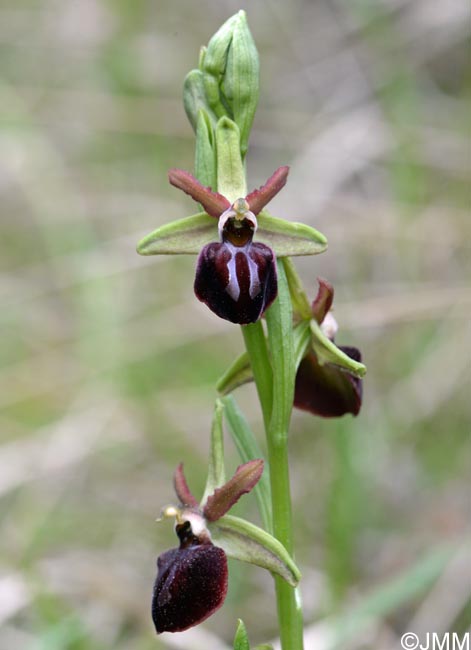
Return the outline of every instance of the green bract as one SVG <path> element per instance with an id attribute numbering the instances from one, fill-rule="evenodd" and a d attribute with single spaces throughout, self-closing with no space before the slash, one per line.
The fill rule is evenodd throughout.
<path id="1" fill-rule="evenodd" d="M 238 625 L 234 639 L 233 646 L 233 650 L 251 650 L 249 639 L 245 625 L 241 619 L 238 620 Z M 269 644 L 260 644 L 252 648 L 252 650 L 273 650 L 273 646 Z"/>
<path id="2" fill-rule="evenodd" d="M 238 625 L 234 639 L 233 650 L 250 650 L 249 637 L 248 639 L 247 631 L 245 625 L 241 619 L 238 620 Z"/>
<path id="3" fill-rule="evenodd" d="M 225 475 L 224 456 L 223 427 L 222 421 L 223 419 L 224 406 L 220 400 L 217 400 L 215 404 L 211 433 L 210 452 L 206 484 L 202 500 L 204 504 L 210 495 L 219 487 L 224 484 L 226 479 Z"/>

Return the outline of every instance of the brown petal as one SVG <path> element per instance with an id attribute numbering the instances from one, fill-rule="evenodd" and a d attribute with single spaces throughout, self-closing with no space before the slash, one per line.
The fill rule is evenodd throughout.
<path id="1" fill-rule="evenodd" d="M 265 207 L 284 186 L 286 183 L 289 170 L 289 166 L 282 166 L 276 170 L 263 186 L 247 195 L 246 199 L 249 204 L 251 211 L 256 215 Z"/>
<path id="2" fill-rule="evenodd" d="M 185 506 L 194 507 L 198 507 L 198 502 L 191 492 L 186 481 L 184 474 L 183 467 L 183 463 L 180 463 L 176 469 L 174 475 L 174 488 L 178 498 L 181 504 Z"/>
<path id="3" fill-rule="evenodd" d="M 250 492 L 259 480 L 263 472 L 264 461 L 261 459 L 256 459 L 239 466 L 231 479 L 221 487 L 215 490 L 214 494 L 209 497 L 204 505 L 203 512 L 206 519 L 210 522 L 215 521 L 222 517 L 239 499 L 244 494 Z"/>
<path id="4" fill-rule="evenodd" d="M 334 288 L 328 281 L 319 277 L 317 278 L 319 285 L 318 292 L 316 297 L 311 306 L 313 316 L 319 325 L 322 323 L 326 315 L 330 310 L 332 306 L 334 295 Z"/>
<path id="5" fill-rule="evenodd" d="M 222 213 L 230 207 L 230 203 L 225 197 L 218 193 L 213 191 L 209 188 L 205 187 L 195 178 L 188 172 L 175 168 L 169 170 L 168 177 L 171 184 L 182 190 L 203 206 L 204 209 L 210 216 L 218 218 Z"/>

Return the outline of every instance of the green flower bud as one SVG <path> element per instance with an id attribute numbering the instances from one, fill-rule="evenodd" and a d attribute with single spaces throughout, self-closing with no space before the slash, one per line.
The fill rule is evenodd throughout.
<path id="1" fill-rule="evenodd" d="M 200 49 L 198 66 L 199 70 L 203 71 L 203 67 L 206 54 L 207 48 L 206 46 L 202 46 Z"/>
<path id="2" fill-rule="evenodd" d="M 233 37 L 228 51 L 226 68 L 222 83 L 223 93 L 232 112 L 233 118 L 240 130 L 240 140 L 241 152 L 243 159 L 247 152 L 249 136 L 258 102 L 259 92 L 259 61 L 257 49 L 248 26 L 245 11 L 239 11 L 238 19 L 234 26 Z"/>
<path id="3" fill-rule="evenodd" d="M 245 12 L 242 10 L 229 19 L 212 38 L 205 53 L 200 59 L 204 76 L 204 86 L 207 100 L 211 108 L 218 117 L 227 116 L 234 120 L 240 131 L 240 150 L 243 159 L 247 151 L 248 141 L 258 101 L 259 91 L 259 62 L 257 50 L 248 26 Z"/>
<path id="4" fill-rule="evenodd" d="M 200 109 L 198 113 L 196 133 L 195 166 L 195 175 L 202 185 L 216 189 L 217 184 L 216 171 L 216 155 L 213 128 L 211 124 L 211 120 L 208 114 L 204 109 Z"/>
<path id="5" fill-rule="evenodd" d="M 183 90 L 183 101 L 185 111 L 195 133 L 197 132 L 198 115 L 200 110 L 204 109 L 210 122 L 215 126 L 217 118 L 210 107 L 206 97 L 203 78 L 203 73 L 197 69 L 192 69 L 187 75 L 184 81 Z"/>
<path id="6" fill-rule="evenodd" d="M 227 103 L 223 97 L 221 91 L 221 87 L 222 79 L 226 69 L 228 52 L 233 36 L 234 27 L 240 14 L 236 14 L 227 20 L 213 36 L 210 40 L 205 52 L 200 57 L 200 61 L 204 75 L 204 84 L 206 97 L 209 105 L 218 118 L 229 114 Z"/>

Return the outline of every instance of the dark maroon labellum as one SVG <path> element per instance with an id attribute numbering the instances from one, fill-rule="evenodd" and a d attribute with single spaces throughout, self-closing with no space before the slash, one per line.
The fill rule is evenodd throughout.
<path id="1" fill-rule="evenodd" d="M 328 363 L 321 366 L 318 361 L 315 353 L 311 350 L 301 362 L 296 375 L 294 406 L 303 410 L 325 417 L 339 417 L 349 412 L 356 416 L 360 410 L 362 399 L 362 381 L 337 366 Z M 356 361 L 361 361 L 361 353 L 355 348 L 351 347 L 339 346 L 341 350 Z"/>
<path id="2" fill-rule="evenodd" d="M 277 296 L 277 282 L 275 258 L 272 250 L 264 244 L 252 241 L 252 229 L 248 226 L 235 229 L 230 221 L 224 229 L 222 243 L 210 243 L 203 248 L 198 259 L 194 287 L 196 296 L 220 317 L 235 323 L 244 324 L 256 322 Z"/>
<path id="3" fill-rule="evenodd" d="M 157 561 L 158 573 L 154 586 L 152 605 L 152 616 L 157 633 L 168 632 L 181 632 L 205 620 L 223 604 L 227 591 L 228 576 L 227 561 L 224 551 L 208 541 L 202 544 L 198 543 L 197 538 L 193 537 L 183 540 L 181 536 L 182 542 L 180 548 L 171 549 L 159 556 Z"/>

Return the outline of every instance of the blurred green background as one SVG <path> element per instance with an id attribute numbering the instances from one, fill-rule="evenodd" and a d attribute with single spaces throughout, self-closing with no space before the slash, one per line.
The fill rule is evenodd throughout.
<path id="1" fill-rule="evenodd" d="M 230 592 L 224 608 L 202 626 L 181 635 L 155 637 L 149 612 L 156 555 L 175 543 L 171 525 L 154 523 L 162 506 L 174 499 L 170 477 L 182 459 L 195 494 L 203 490 L 215 381 L 243 346 L 239 329 L 214 317 L 192 294 L 195 258 L 140 258 L 135 252 L 136 241 L 159 225 L 195 211 L 189 199 L 167 184 L 168 167 L 193 168 L 194 138 L 182 108 L 181 87 L 185 74 L 196 65 L 199 48 L 232 13 L 244 7 L 261 56 L 261 97 L 248 156 L 249 187 L 258 186 L 282 163 L 292 166 L 288 185 L 270 207 L 274 214 L 311 224 L 329 237 L 329 250 L 324 255 L 295 261 L 312 297 L 320 274 L 336 287 L 335 315 L 341 326 L 336 342 L 361 347 L 368 368 L 361 416 L 325 422 L 294 412 L 290 442 L 298 561 L 302 569 L 308 650 L 349 649 L 397 650 L 404 631 L 464 634 L 471 620 L 470 527 L 470 170 L 470 8 L 467 0 L 347 0 L 243 1 L 3 0 L 0 6 L 0 298 L 0 515 L 0 650 L 139 650 L 174 648 L 216 650 L 229 647 L 238 617 L 244 618 L 254 644 L 277 636 L 272 579 L 261 570 L 231 564 Z M 252 385 L 239 390 L 236 397 L 254 428 L 261 435 L 261 418 Z M 257 521 L 253 497 L 248 496 L 238 511 Z M 227 441 L 228 468 L 238 464 L 236 451 Z"/>

